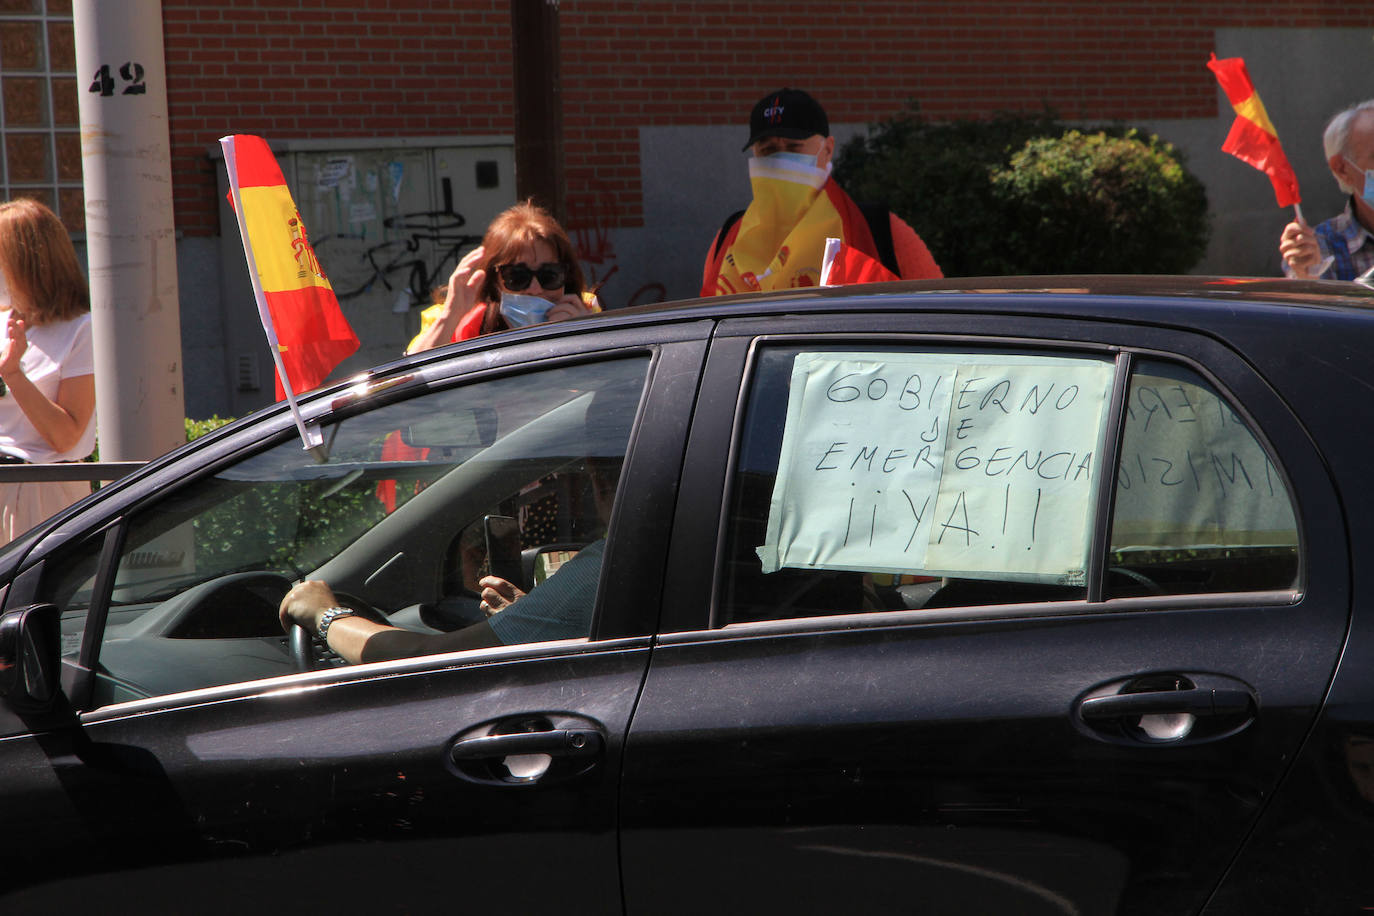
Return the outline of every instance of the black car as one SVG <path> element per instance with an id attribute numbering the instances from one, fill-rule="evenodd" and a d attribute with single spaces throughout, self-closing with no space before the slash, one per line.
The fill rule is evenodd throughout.
<path id="1" fill-rule="evenodd" d="M 1362 557 L 1374 557 L 1374 293 L 1357 285 L 1254 280 L 1072 277 L 839 288 L 628 310 L 480 339 L 409 357 L 302 402 L 324 445 L 308 449 L 282 404 L 221 429 L 104 488 L 0 554 L 0 912 L 411 912 L 501 907 L 503 913 L 1349 913 L 1374 907 L 1374 613 L 1363 611 Z M 352 611 L 429 634 L 488 625 L 501 646 L 348 666 L 303 629 L 283 634 L 277 608 L 293 581 L 322 578 Z M 495 570 L 532 594 L 486 621 L 477 582 Z M 541 592 L 565 598 L 560 624 L 514 612 Z M 610 514 L 598 509 L 596 473 L 618 480 Z"/>

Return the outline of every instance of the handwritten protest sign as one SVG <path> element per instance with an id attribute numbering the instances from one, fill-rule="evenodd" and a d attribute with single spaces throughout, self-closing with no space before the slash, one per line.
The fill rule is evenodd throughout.
<path id="1" fill-rule="evenodd" d="M 979 364 L 959 355 L 883 353 L 811 353 L 797 356 L 790 381 L 788 411 L 764 544 L 757 550 L 765 572 L 791 567 L 987 575 L 1049 581 L 1071 581 L 1082 575 L 1087 550 L 1089 510 L 1113 366 L 1104 361 L 1007 355 Z"/>
<path id="2" fill-rule="evenodd" d="M 1192 372 L 1155 367 L 1132 378 L 1119 470 L 1112 538 L 1114 548 L 1145 547 L 1296 546 L 1296 522 L 1284 482 L 1265 451 L 1239 416 Z"/>
<path id="3" fill-rule="evenodd" d="M 949 457 L 942 477 L 927 559 L 928 567 L 954 573 L 1023 573 L 1056 581 L 1081 581 L 1087 558 L 1089 522 L 1103 421 L 1114 367 L 1106 363 L 1080 361 L 1054 366 L 1037 359 L 1029 364 L 960 366 L 956 382 L 956 396 L 951 408 Z"/>

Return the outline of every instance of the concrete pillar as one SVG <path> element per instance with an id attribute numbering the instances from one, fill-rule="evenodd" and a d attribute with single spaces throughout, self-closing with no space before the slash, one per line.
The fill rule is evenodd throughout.
<path id="1" fill-rule="evenodd" d="M 99 449 L 102 460 L 135 460 L 156 457 L 184 442 L 184 403 L 165 64 L 160 0 L 73 0 L 89 277 L 91 288 Z"/>

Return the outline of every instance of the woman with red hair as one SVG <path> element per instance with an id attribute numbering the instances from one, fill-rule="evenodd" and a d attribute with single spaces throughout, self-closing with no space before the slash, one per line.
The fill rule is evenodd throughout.
<path id="1" fill-rule="evenodd" d="M 406 349 L 410 353 L 512 327 L 571 318 L 601 310 L 594 295 L 586 290 L 585 279 L 567 234 L 549 212 L 526 200 L 499 214 L 489 226 L 481 244 L 461 260 L 448 281 L 443 301 L 422 312 L 422 329 Z"/>
<path id="2" fill-rule="evenodd" d="M 527 200 L 502 212 L 490 224 L 480 246 L 462 258 L 445 286 L 435 291 L 436 303 L 423 311 L 421 330 L 405 350 L 412 353 L 518 326 L 562 320 L 601 311 L 594 294 L 586 290 L 584 276 L 566 232 L 548 211 Z M 385 438 L 381 458 L 387 461 L 418 460 L 425 452 L 404 444 L 396 432 Z M 396 481 L 384 480 L 378 483 L 377 494 L 390 513 L 397 505 Z"/>

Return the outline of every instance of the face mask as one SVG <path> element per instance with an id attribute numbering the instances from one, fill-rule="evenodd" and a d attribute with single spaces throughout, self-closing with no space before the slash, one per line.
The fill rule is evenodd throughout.
<path id="1" fill-rule="evenodd" d="M 507 323 L 513 327 L 521 327 L 544 322 L 553 303 L 546 299 L 540 297 L 502 291 L 500 305 L 500 313 Z"/>
<path id="2" fill-rule="evenodd" d="M 771 154 L 762 158 L 770 163 L 785 166 L 800 166 L 814 169 L 818 168 L 818 155 L 784 151 Z"/>
<path id="3" fill-rule="evenodd" d="M 817 164 L 817 156 L 803 153 L 779 152 L 761 157 L 754 156 L 747 159 L 751 182 L 761 179 L 774 180 L 804 186 L 814 190 L 820 188 L 828 179 L 831 167 L 820 168 Z"/>
<path id="4" fill-rule="evenodd" d="M 1364 182 L 1361 196 L 1370 206 L 1374 206 L 1374 169 L 1368 169 L 1363 171 L 1364 177 Z M 1358 169 L 1360 167 L 1347 157 L 1344 157 L 1348 163 Z"/>

